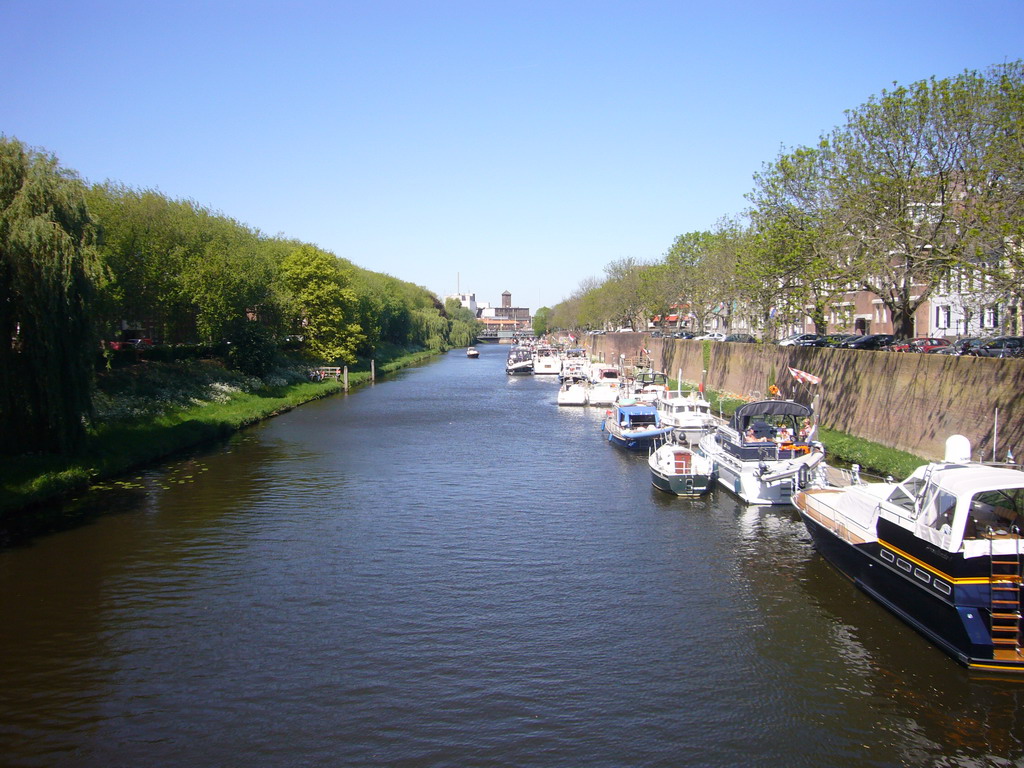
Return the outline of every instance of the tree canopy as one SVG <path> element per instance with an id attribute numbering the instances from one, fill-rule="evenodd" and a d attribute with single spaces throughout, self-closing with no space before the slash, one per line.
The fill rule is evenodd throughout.
<path id="1" fill-rule="evenodd" d="M 4 452 L 54 451 L 71 452 L 81 445 L 90 411 L 95 342 L 89 307 L 102 274 L 93 246 L 94 225 L 85 203 L 84 186 L 73 172 L 61 168 L 55 157 L 28 148 L 16 140 L 0 137 L 0 330 L 10 342 L 0 345 L 0 443 Z"/>

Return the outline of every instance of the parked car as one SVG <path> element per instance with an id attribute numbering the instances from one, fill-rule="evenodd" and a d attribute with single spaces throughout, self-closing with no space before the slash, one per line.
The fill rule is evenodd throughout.
<path id="1" fill-rule="evenodd" d="M 712 332 L 703 335 L 697 336 L 696 339 L 699 340 L 724 341 L 727 335 L 719 332 Z"/>
<path id="2" fill-rule="evenodd" d="M 838 333 L 836 334 L 828 334 L 823 337 L 824 342 L 824 346 L 831 347 L 838 347 L 843 342 L 857 338 L 857 334 L 852 334 Z"/>
<path id="3" fill-rule="evenodd" d="M 673 337 L 679 339 L 691 339 L 695 338 L 695 334 L 688 332 L 678 332 L 673 334 Z"/>
<path id="4" fill-rule="evenodd" d="M 888 351 L 926 353 L 950 345 L 946 339 L 933 337 L 919 337 L 909 340 L 899 340 L 887 346 Z"/>
<path id="5" fill-rule="evenodd" d="M 973 348 L 971 354 L 982 357 L 992 357 L 999 358 L 1020 357 L 1024 356 L 1024 337 L 1014 336 L 1001 336 L 989 340 Z"/>
<path id="6" fill-rule="evenodd" d="M 910 339 L 903 337 L 896 336 L 876 348 L 882 351 L 892 351 L 894 348 L 904 346 L 909 343 Z"/>
<path id="7" fill-rule="evenodd" d="M 825 338 L 821 335 L 816 333 L 796 333 L 782 339 L 778 342 L 779 346 L 816 346 L 818 342 Z"/>
<path id="8" fill-rule="evenodd" d="M 844 341 L 840 346 L 841 348 L 863 350 L 877 350 L 890 343 L 896 338 L 894 334 L 866 334 Z"/>
<path id="9" fill-rule="evenodd" d="M 978 337 L 962 337 L 952 343 L 953 354 L 961 355 L 966 353 L 967 349 L 973 346 L 977 346 L 987 340 L 986 338 Z"/>
<path id="10" fill-rule="evenodd" d="M 724 341 L 727 342 L 752 343 L 756 343 L 756 338 L 749 334 L 735 333 L 725 337 Z"/>

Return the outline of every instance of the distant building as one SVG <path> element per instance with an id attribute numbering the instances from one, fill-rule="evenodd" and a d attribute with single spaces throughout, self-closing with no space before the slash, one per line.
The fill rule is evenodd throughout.
<path id="1" fill-rule="evenodd" d="M 469 309 L 475 313 L 478 313 L 478 306 L 475 295 L 474 293 L 457 293 L 445 297 L 445 300 L 450 299 L 454 299 L 458 300 L 461 306 Z"/>
<path id="2" fill-rule="evenodd" d="M 532 324 L 532 319 L 529 308 L 512 307 L 511 292 L 505 291 L 502 295 L 501 307 L 489 307 L 482 309 L 479 315 L 480 319 L 491 325 L 498 325 L 490 321 L 502 321 L 503 330 L 510 328 L 530 328 Z"/>

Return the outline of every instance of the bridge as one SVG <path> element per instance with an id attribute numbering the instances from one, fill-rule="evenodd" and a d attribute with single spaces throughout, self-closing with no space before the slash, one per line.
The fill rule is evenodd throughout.
<path id="1" fill-rule="evenodd" d="M 488 342 L 511 343 L 514 339 L 523 337 L 534 338 L 534 334 L 532 330 L 498 330 L 489 328 L 477 332 L 477 340 L 483 342 Z"/>

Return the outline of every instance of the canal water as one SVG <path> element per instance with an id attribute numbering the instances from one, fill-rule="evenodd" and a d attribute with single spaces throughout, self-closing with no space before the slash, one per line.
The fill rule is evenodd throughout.
<path id="1" fill-rule="evenodd" d="M 853 587 L 815 553 L 794 509 L 748 509 L 720 489 L 701 500 L 676 499 L 651 487 L 644 457 L 618 451 L 600 433 L 601 410 L 558 408 L 554 380 L 504 375 L 505 348 L 485 345 L 477 361 L 458 351 L 351 394 L 314 402 L 244 432 L 224 444 L 112 484 L 76 502 L 105 512 L 88 524 L 0 554 L 0 764 L 16 766 L 922 766 L 1024 765 L 1024 687 L 1017 681 L 971 675 Z"/>

